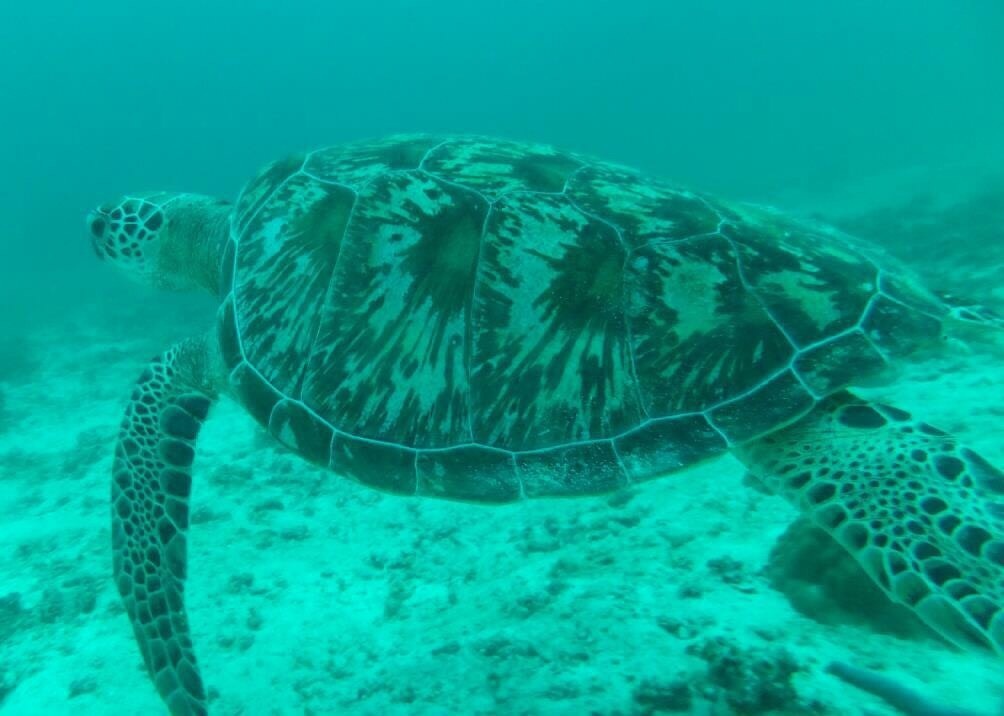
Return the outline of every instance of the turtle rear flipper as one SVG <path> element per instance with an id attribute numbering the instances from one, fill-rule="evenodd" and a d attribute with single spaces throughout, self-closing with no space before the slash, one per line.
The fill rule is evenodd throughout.
<path id="1" fill-rule="evenodd" d="M 830 397 L 799 422 L 738 449 L 737 454 L 755 476 L 805 510 L 813 520 L 844 546 L 893 600 L 908 606 L 941 635 L 961 647 L 976 645 L 1004 655 L 1004 473 L 942 431 L 915 420 L 904 411 L 859 400 L 846 392 Z"/>
<path id="2" fill-rule="evenodd" d="M 180 343 L 152 362 L 141 376 L 127 408 L 115 453 L 112 492 L 112 524 L 114 575 L 147 668 L 157 688 L 172 714 L 188 716 L 207 713 L 205 690 L 197 667 L 184 605 L 184 584 L 187 558 L 186 535 L 189 519 L 188 505 L 195 440 L 215 396 L 207 380 L 205 340 L 191 340 Z"/>

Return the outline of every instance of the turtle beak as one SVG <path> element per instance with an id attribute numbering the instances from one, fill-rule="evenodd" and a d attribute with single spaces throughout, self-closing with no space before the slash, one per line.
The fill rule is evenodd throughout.
<path id="1" fill-rule="evenodd" d="M 92 248 L 99 259 L 103 261 L 106 257 L 102 247 L 102 240 L 108 224 L 107 219 L 98 211 L 90 211 L 87 217 L 86 222 L 90 236 Z"/>

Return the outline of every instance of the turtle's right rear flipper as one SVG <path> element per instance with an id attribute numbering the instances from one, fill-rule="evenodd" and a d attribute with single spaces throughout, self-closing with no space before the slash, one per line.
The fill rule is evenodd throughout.
<path id="1" fill-rule="evenodd" d="M 962 647 L 986 648 L 1004 656 L 1004 473 L 944 432 L 915 419 L 902 410 L 861 400 L 848 393 L 839 393 L 824 400 L 800 421 L 737 448 L 736 455 L 765 485 L 803 509 L 813 522 L 834 537 L 859 563 L 892 600 L 905 605 L 948 640 Z"/>
<path id="2" fill-rule="evenodd" d="M 189 519 L 188 503 L 195 441 L 214 397 L 202 378 L 205 351 L 202 339 L 182 342 L 151 363 L 141 375 L 125 413 L 114 458 L 112 494 L 112 528 L 114 575 L 147 668 L 160 694 L 172 714 L 188 716 L 207 713 L 206 694 L 196 664 L 184 604 L 184 583 L 186 572 L 186 535 Z"/>

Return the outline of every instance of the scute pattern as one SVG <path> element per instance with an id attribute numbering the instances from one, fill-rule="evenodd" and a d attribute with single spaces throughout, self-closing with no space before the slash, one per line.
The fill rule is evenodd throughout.
<path id="1" fill-rule="evenodd" d="M 728 444 L 721 432 L 713 427 L 705 415 L 693 414 L 674 418 L 650 421 L 613 441 L 614 447 L 629 480 L 633 482 L 648 479 L 690 466 L 719 455 L 727 450 Z"/>
<path id="2" fill-rule="evenodd" d="M 900 355 L 916 352 L 932 345 L 931 337 L 940 335 L 941 325 L 939 318 L 923 313 L 891 299 L 884 295 L 879 295 L 872 303 L 862 323 L 862 328 L 873 344 L 889 355 Z"/>
<path id="3" fill-rule="evenodd" d="M 627 479 L 619 459 L 611 443 L 607 441 L 575 444 L 547 451 L 523 453 L 517 456 L 516 461 L 525 497 L 576 496 L 608 492 L 627 484 Z"/>
<path id="4" fill-rule="evenodd" d="M 305 173 L 323 180 L 333 181 L 357 190 L 370 181 L 391 171 L 412 170 L 418 168 L 426 154 L 443 141 L 438 138 L 417 135 L 391 137 L 380 141 L 362 142 L 315 151 L 308 156 L 304 168 Z"/>
<path id="5" fill-rule="evenodd" d="M 766 209 L 732 205 L 644 178 L 630 170 L 535 145 L 480 138 L 415 135 L 326 149 L 271 165 L 243 191 L 235 211 L 232 282 L 225 277 L 220 320 L 221 346 L 236 392 L 254 416 L 291 448 L 382 490 L 499 502 L 529 495 L 591 493 L 695 462 L 789 422 L 857 377 L 881 370 L 889 358 L 937 340 L 943 308 L 891 263 L 881 272 L 870 252 L 834 232 L 793 221 Z"/>
<path id="6" fill-rule="evenodd" d="M 333 278 L 318 329 L 316 350 L 309 358 L 308 376 L 304 386 L 304 402 L 336 425 L 351 425 L 354 433 L 370 438 L 387 439 L 412 447 L 438 447 L 470 441 L 469 386 L 466 364 L 470 301 L 482 229 L 489 206 L 480 195 L 416 171 L 385 174 L 367 185 L 360 193 L 357 208 L 344 241 L 343 256 Z"/>
<path id="7" fill-rule="evenodd" d="M 493 200 L 506 193 L 515 191 L 545 193 L 562 193 L 566 183 L 576 170 L 583 166 L 583 162 L 566 153 L 561 153 L 546 145 L 535 145 L 484 138 L 473 137 L 458 139 L 442 144 L 431 152 L 422 164 L 424 170 L 485 194 Z"/>
<path id="8" fill-rule="evenodd" d="M 509 502 L 521 497 L 521 485 L 512 454 L 471 446 L 466 446 L 440 451 L 421 452 L 416 456 L 417 494 L 481 502 Z"/>
<path id="9" fill-rule="evenodd" d="M 234 225 L 235 232 L 239 237 L 243 234 L 248 222 L 252 220 L 263 206 L 272 199 L 273 194 L 285 181 L 299 172 L 303 165 L 305 157 L 296 155 L 276 161 L 270 164 L 261 171 L 258 176 L 246 185 L 239 196 L 234 213 L 235 218 Z"/>
<path id="10" fill-rule="evenodd" d="M 815 395 L 828 395 L 847 385 L 860 376 L 877 376 L 887 368 L 885 361 L 860 329 L 855 329 L 803 351 L 799 354 L 793 365 L 796 372 Z"/>
<path id="11" fill-rule="evenodd" d="M 289 400 L 282 400 L 273 407 L 268 420 L 268 431 L 284 445 L 308 460 L 324 467 L 329 465 L 331 457 L 331 446 L 333 438 L 333 429 L 309 411 L 300 402 Z"/>
<path id="12" fill-rule="evenodd" d="M 236 255 L 235 302 L 245 353 L 262 374 L 277 390 L 291 396 L 299 395 L 307 356 L 317 332 L 319 316 L 356 195 L 344 187 L 322 183 L 298 173 L 275 188 L 270 200 L 247 222 Z"/>
<path id="13" fill-rule="evenodd" d="M 730 243 L 719 235 L 677 242 L 652 244 L 636 249 L 628 263 L 629 309 L 635 348 L 635 366 L 649 416 L 663 416 L 692 411 L 702 411 L 755 387 L 763 378 L 784 368 L 795 350 L 752 293 L 745 288 Z"/>
<path id="14" fill-rule="evenodd" d="M 629 169 L 606 164 L 593 164 L 576 173 L 569 182 L 568 195 L 583 210 L 605 218 L 620 227 L 625 243 L 634 250 L 652 241 L 672 241 L 716 232 L 721 217 L 701 197 L 691 192 L 675 189 L 643 177 Z"/>
<path id="15" fill-rule="evenodd" d="M 743 443 L 765 434 L 798 418 L 813 406 L 813 398 L 806 390 L 803 383 L 792 370 L 787 370 L 746 394 L 715 408 L 711 412 L 712 421 L 732 444 Z"/>
<path id="16" fill-rule="evenodd" d="M 856 325 L 876 288 L 877 273 L 875 268 L 849 245 L 837 242 L 812 231 L 808 226 L 763 210 L 755 211 L 744 206 L 742 218 L 723 226 L 723 234 L 733 241 L 744 270 L 744 278 L 798 347 L 803 348 Z"/>
<path id="17" fill-rule="evenodd" d="M 391 444 L 386 444 L 362 439 L 336 432 L 332 447 L 329 467 L 365 485 L 385 492 L 408 495 L 415 494 L 417 485 L 416 452 Z"/>
<path id="18" fill-rule="evenodd" d="M 514 193 L 495 204 L 484 235 L 473 317 L 472 377 L 473 431 L 475 441 L 516 451 L 611 436 L 637 424 L 641 415 L 638 392 L 631 375 L 631 360 L 623 302 L 623 265 L 626 253 L 613 228 L 582 213 L 561 197 Z"/>

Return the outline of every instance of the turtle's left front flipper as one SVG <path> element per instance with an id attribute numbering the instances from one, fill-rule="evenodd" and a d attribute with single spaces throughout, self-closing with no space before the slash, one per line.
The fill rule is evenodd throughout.
<path id="1" fill-rule="evenodd" d="M 904 411 L 863 401 L 845 392 L 825 400 L 800 421 L 739 448 L 735 453 L 767 487 L 789 498 L 847 549 L 894 601 L 907 605 L 940 634 L 960 646 L 980 645 L 1004 655 L 1004 474 L 949 435 L 915 419 Z"/>
<path id="2" fill-rule="evenodd" d="M 194 339 L 180 343 L 150 363 L 138 381 L 125 414 L 114 458 L 112 494 L 112 524 L 114 575 L 149 674 L 173 715 L 193 716 L 207 713 L 205 690 L 197 668 L 184 605 L 184 583 L 186 572 L 186 538 L 191 472 L 196 438 L 215 396 L 207 368 L 206 340 Z"/>

